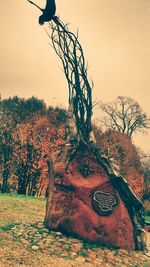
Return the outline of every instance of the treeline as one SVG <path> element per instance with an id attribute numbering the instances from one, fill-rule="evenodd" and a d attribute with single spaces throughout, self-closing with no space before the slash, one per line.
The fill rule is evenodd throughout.
<path id="1" fill-rule="evenodd" d="M 20 98 L 16 96 L 12 98 L 2 100 L 0 104 L 0 115 L 1 119 L 0 128 L 0 152 L 1 156 L 0 161 L 0 190 L 2 193 L 15 191 L 19 194 L 24 194 L 36 196 L 45 196 L 47 189 L 49 172 L 48 171 L 49 162 L 52 152 L 58 149 L 59 146 L 64 144 L 67 138 L 66 132 L 68 118 L 67 111 L 64 109 L 59 107 L 55 108 L 51 107 L 47 107 L 43 100 L 40 100 L 34 97 L 27 99 Z M 134 191 L 139 195 L 141 195 L 144 187 L 144 174 L 145 176 L 145 190 L 144 192 L 145 198 L 149 198 L 149 179 L 150 167 L 147 163 L 145 166 L 141 160 L 141 153 L 138 152 L 136 147 L 132 143 L 131 137 L 116 130 L 109 129 L 104 132 L 99 127 L 93 126 L 93 128 L 97 143 L 100 148 L 102 153 L 108 157 L 115 171 L 123 175 L 129 182 Z"/>
<path id="2" fill-rule="evenodd" d="M 60 108 L 47 107 L 43 100 L 40 100 L 34 97 L 25 100 L 16 96 L 12 98 L 1 100 L 1 109 L 0 113 L 1 118 L 0 129 L 0 152 L 1 156 L 0 163 L 0 175 L 1 177 L 0 188 L 3 193 L 13 190 L 20 194 L 35 195 L 37 196 L 44 195 L 46 191 L 48 182 L 48 164 L 51 154 L 65 139 L 65 127 L 67 119 L 67 113 L 64 109 Z"/>

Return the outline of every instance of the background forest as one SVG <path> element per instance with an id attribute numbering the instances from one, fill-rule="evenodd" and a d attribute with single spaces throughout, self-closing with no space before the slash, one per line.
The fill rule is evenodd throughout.
<path id="1" fill-rule="evenodd" d="M 48 171 L 48 167 L 52 152 L 56 151 L 58 147 L 62 146 L 67 139 L 68 125 L 68 115 L 66 110 L 60 107 L 47 107 L 43 100 L 40 100 L 34 97 L 27 99 L 16 97 L 1 100 L 0 115 L 1 119 L 0 128 L 0 152 L 1 156 L 0 161 L 0 191 L 3 193 L 8 192 L 36 196 L 46 196 L 49 175 Z M 139 184 L 137 193 L 142 194 L 143 199 L 148 199 L 150 196 L 150 159 L 149 155 L 145 155 L 142 151 L 136 148 L 132 143 L 131 136 L 118 130 L 117 128 L 111 126 L 102 131 L 100 127 L 93 125 L 93 129 L 97 143 L 102 153 L 108 157 L 115 171 L 121 173 L 130 183 L 133 190 Z M 143 187 L 144 182 L 144 191 L 140 192 Z"/>

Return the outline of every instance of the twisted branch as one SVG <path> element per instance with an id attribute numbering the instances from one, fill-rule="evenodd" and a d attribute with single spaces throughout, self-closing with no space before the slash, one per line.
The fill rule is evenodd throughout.
<path id="1" fill-rule="evenodd" d="M 52 42 L 52 46 L 62 62 L 65 75 L 68 83 L 69 93 L 69 104 L 73 106 L 73 113 L 75 116 L 77 132 L 80 140 L 85 141 L 83 142 L 88 142 L 92 128 L 91 126 L 92 106 L 92 87 L 89 82 L 87 76 L 87 68 L 82 47 L 78 40 L 78 33 L 76 35 L 69 31 L 68 26 L 64 24 L 56 17 L 54 17 L 52 22 L 49 23 L 49 27 L 52 31 L 51 34 L 48 34 Z"/>

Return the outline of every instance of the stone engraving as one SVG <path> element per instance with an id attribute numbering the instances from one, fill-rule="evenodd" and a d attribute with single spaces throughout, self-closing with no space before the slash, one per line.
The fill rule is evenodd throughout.
<path id="1" fill-rule="evenodd" d="M 93 207 L 96 212 L 100 215 L 105 216 L 111 214 L 113 210 L 113 207 L 117 205 L 118 204 L 118 200 L 117 195 L 114 195 L 109 192 L 95 191 L 97 192 L 94 192 L 92 200 Z"/>
<path id="2" fill-rule="evenodd" d="M 91 173 L 92 175 L 93 170 L 90 166 L 89 163 L 88 159 L 87 161 L 86 159 L 85 163 L 83 163 L 80 167 L 79 165 L 79 170 L 81 174 L 83 177 L 88 177 Z"/>

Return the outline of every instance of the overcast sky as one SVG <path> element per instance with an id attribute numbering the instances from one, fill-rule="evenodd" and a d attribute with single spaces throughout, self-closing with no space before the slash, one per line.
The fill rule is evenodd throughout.
<path id="1" fill-rule="evenodd" d="M 79 38 L 84 50 L 85 56 L 89 64 L 89 80 L 91 76 L 94 82 L 93 99 L 105 101 L 112 101 L 119 95 L 132 97 L 138 102 L 146 113 L 150 114 L 150 0 L 91 0 L 56 0 L 57 8 L 57 15 L 65 22 L 70 22 L 70 30 L 75 31 L 79 28 Z M 68 97 L 68 90 L 66 81 L 61 67 L 61 63 L 50 46 L 48 37 L 45 32 L 46 26 L 38 26 L 38 16 L 42 13 L 25 0 L 0 0 L 0 34 L 1 38 L 0 45 L 0 91 L 3 98 L 16 95 L 27 98 L 32 96 L 32 95 L 44 100 L 48 105 L 62 105 L 67 107 Z M 150 135 L 136 135 L 134 139 L 134 143 L 142 148 L 146 151 L 150 150 Z M 43 7 L 45 6 L 45 0 L 36 0 L 36 3 Z M 95 108 L 94 113 L 95 118 L 99 116 L 98 108 Z"/>

